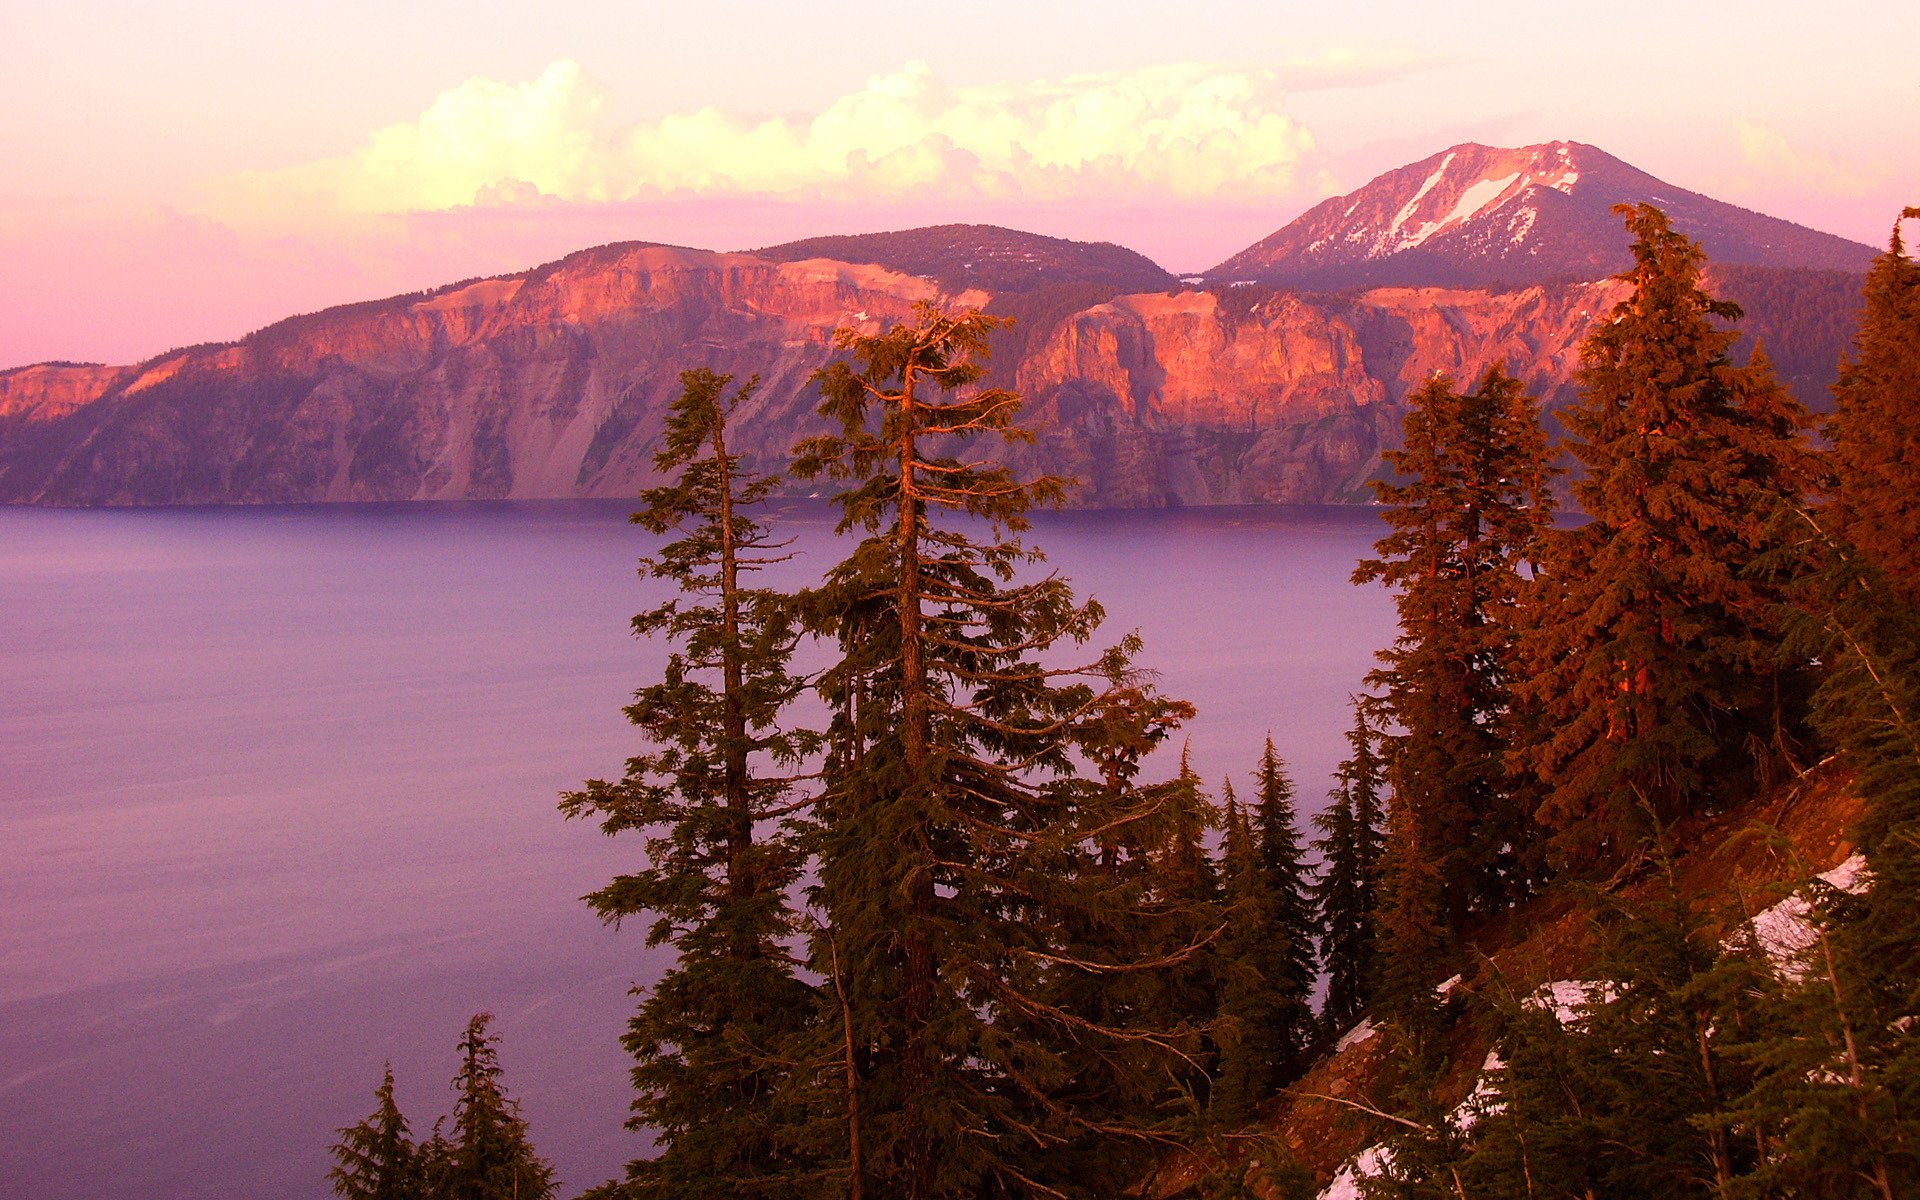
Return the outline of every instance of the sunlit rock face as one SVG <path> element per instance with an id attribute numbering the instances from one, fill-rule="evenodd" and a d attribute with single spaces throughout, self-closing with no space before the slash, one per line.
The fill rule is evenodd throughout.
<path id="1" fill-rule="evenodd" d="M 1019 365 L 1018 386 L 1036 410 L 1041 436 L 1028 462 L 1083 479 L 1082 503 L 1121 507 L 1216 503 L 1309 502 L 1358 498 L 1379 467 L 1379 451 L 1396 437 L 1406 395 L 1437 371 L 1467 382 L 1498 360 L 1552 403 L 1567 399 L 1581 341 L 1596 317 L 1621 295 L 1621 284 L 1608 283 L 1497 294 L 1426 289 L 1382 289 L 1346 298 L 1277 293 L 1194 292 L 1126 296 L 1069 317 Z"/>
<path id="2" fill-rule="evenodd" d="M 593 250 L 528 273 L 294 318 L 237 343 L 179 351 L 131 368 L 37 368 L 0 377 L 0 494 L 12 501 L 70 504 L 228 503 L 630 495 L 656 480 L 651 454 L 681 369 L 703 366 L 761 380 L 755 400 L 737 417 L 737 446 L 774 468 L 797 438 L 820 429 L 805 380 L 828 356 L 834 327 L 881 328 L 941 293 L 935 282 L 873 266 L 811 259 L 788 263 L 643 245 Z M 1034 446 L 990 449 L 1024 467 L 1078 477 L 1077 504 L 1109 506 L 1315 501 L 1355 496 L 1398 425 L 1403 397 L 1436 369 L 1471 376 L 1496 358 L 1549 395 L 1566 387 L 1579 338 L 1606 299 L 1606 285 L 1499 294 L 1391 289 L 1340 300 L 1278 293 L 1159 292 L 1125 295 L 1067 316 L 1031 338 L 1013 374 L 1041 436 Z M 949 299 L 983 305 L 992 297 L 974 290 Z"/>

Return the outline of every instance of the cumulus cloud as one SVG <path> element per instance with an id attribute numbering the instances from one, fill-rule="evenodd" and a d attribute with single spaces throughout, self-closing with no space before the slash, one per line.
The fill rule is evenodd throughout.
<path id="1" fill-rule="evenodd" d="M 612 202 L 696 194 L 849 201 L 970 198 L 1040 202 L 1166 198 L 1244 204 L 1330 190 L 1312 133 L 1286 111 L 1287 85 L 1324 86 L 1405 68 L 1398 64 L 1335 56 L 1263 69 L 1184 64 L 1036 82 L 953 87 L 921 63 L 876 77 L 810 115 L 750 118 L 706 106 L 627 126 L 610 119 L 613 97 L 572 61 L 556 62 L 530 82 L 472 79 L 439 95 L 418 118 L 375 131 L 358 151 L 336 159 L 224 179 L 214 188 L 214 210 L 238 217 L 295 207 L 358 214 L 418 213 L 546 198 L 577 202 Z"/>
<path id="2" fill-rule="evenodd" d="M 1781 132 L 1763 123 L 1737 119 L 1734 124 L 1736 142 L 1743 164 L 1757 175 L 1826 195 L 1852 197 L 1869 195 L 1878 189 L 1882 179 L 1848 167 L 1825 153 L 1799 151 L 1792 146 Z"/>

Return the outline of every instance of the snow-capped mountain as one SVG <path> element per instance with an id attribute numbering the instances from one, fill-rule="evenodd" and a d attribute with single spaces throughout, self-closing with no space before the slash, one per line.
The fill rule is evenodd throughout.
<path id="1" fill-rule="evenodd" d="M 1672 186 L 1588 144 L 1555 142 L 1512 149 L 1466 143 L 1380 176 L 1353 193 L 1325 201 L 1277 232 L 1206 273 L 1209 282 L 1249 281 L 1326 289 L 1385 284 L 1469 286 L 1520 285 L 1563 279 L 1593 279 L 1623 270 L 1630 259 L 1620 217 L 1610 211 L 1614 204 L 1650 202 L 1665 211 L 1678 229 L 1700 242 L 1711 260 L 1719 263 L 1864 271 L 1875 252 L 1869 247 Z"/>

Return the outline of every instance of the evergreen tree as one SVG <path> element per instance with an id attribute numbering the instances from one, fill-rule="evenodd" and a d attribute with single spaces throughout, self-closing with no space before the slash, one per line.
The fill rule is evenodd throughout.
<path id="1" fill-rule="evenodd" d="M 1382 854 L 1373 932 L 1375 974 L 1368 987 L 1371 1014 L 1388 1022 L 1419 1076 L 1430 1072 L 1442 1021 L 1436 986 L 1458 969 L 1459 949 L 1444 911 L 1444 887 L 1435 856 L 1426 853 L 1416 821 L 1407 808 L 1395 805 L 1389 811 L 1386 844 Z"/>
<path id="2" fill-rule="evenodd" d="M 1833 452 L 1835 535 L 1856 547 L 1861 556 L 1884 575 L 1908 604 L 1920 603 L 1920 497 L 1913 482 L 1920 459 L 1920 429 L 1913 416 L 1920 407 L 1920 265 L 1908 256 L 1900 232 L 1900 222 L 1920 218 L 1920 208 L 1906 208 L 1894 227 L 1888 250 L 1876 259 L 1866 279 L 1859 329 L 1834 388 L 1835 408 L 1826 430 Z"/>
<path id="3" fill-rule="evenodd" d="M 1878 568 L 1828 531 L 1822 515 L 1800 509 L 1785 520 L 1802 535 L 1782 556 L 1799 570 L 1787 653 L 1824 664 L 1826 674 L 1813 700 L 1816 727 L 1838 756 L 1865 808 L 1855 839 L 1868 858 L 1871 886 L 1859 896 L 1810 886 L 1813 939 L 1806 956 L 1782 980 L 1775 1002 L 1774 1036 L 1756 1051 L 1763 1072 L 1747 1102 L 1750 1112 L 1782 1123 L 1779 1150 L 1769 1165 L 1769 1179 L 1794 1194 L 1896 1196 L 1920 1189 L 1920 1035 L 1911 1015 L 1920 1011 L 1920 715 L 1920 617 Z"/>
<path id="4" fill-rule="evenodd" d="M 1229 929 L 1223 943 L 1219 1013 L 1232 1032 L 1222 1036 L 1220 1079 L 1214 1091 L 1214 1109 L 1228 1120 L 1244 1119 L 1255 1106 L 1306 1071 L 1316 1038 L 1310 997 L 1315 974 L 1313 927 L 1293 802 L 1293 785 L 1270 737 L 1255 773 L 1255 799 L 1250 813 L 1239 811 L 1229 788 L 1225 864 Z"/>
<path id="5" fill-rule="evenodd" d="M 632 1127 L 652 1130 L 658 1155 L 629 1167 L 634 1194 L 682 1197 L 752 1197 L 786 1195 L 806 1165 L 780 1135 L 797 1121 L 788 1083 L 793 1049 L 785 1043 L 807 1027 L 817 1004 L 812 988 L 796 979 L 786 943 L 797 929 L 786 895 L 798 876 L 802 854 L 779 812 L 791 803 L 790 780 L 772 771 L 805 758 L 813 739 L 781 725 L 786 707 L 805 685 L 788 667 L 796 636 L 788 596 L 748 584 L 752 573 L 780 559 L 779 546 L 750 512 L 778 482 L 752 473 L 727 447 L 728 419 L 752 395 L 752 381 L 728 394 L 731 377 L 698 370 L 685 372 L 654 463 L 674 481 L 646 491 L 634 520 L 655 534 L 679 534 L 642 565 L 646 574 L 675 584 L 681 595 L 633 619 L 636 635 L 665 637 L 674 648 L 661 681 L 639 691 L 626 713 L 654 748 L 630 760 L 621 781 L 592 781 L 562 801 L 569 816 L 596 816 L 606 834 L 637 830 L 648 835 L 648 864 L 586 898 L 606 921 L 647 915 L 649 945 L 673 944 L 678 959 L 643 999 L 623 1041 L 636 1060 Z"/>
<path id="6" fill-rule="evenodd" d="M 1056 1002 L 1063 973 L 1145 974 L 1186 961 L 1192 948 L 1150 957 L 1137 942 L 1119 961 L 1080 960 L 1061 952 L 1090 922 L 1089 908 L 1112 897 L 1111 876 L 1086 869 L 1102 832 L 1143 816 L 1078 779 L 1073 754 L 1079 730 L 1140 691 L 1127 661 L 1137 640 L 1129 639 L 1081 674 L 1039 661 L 1048 649 L 1089 640 L 1102 615 L 1055 576 L 1015 583 L 1019 566 L 1038 557 L 1018 540 L 1031 504 L 1058 502 L 1062 480 L 1016 481 L 1008 470 L 955 456 L 956 439 L 1030 440 L 1014 423 L 1019 398 L 1003 389 L 977 389 L 993 317 L 921 307 L 917 320 L 869 337 L 842 330 L 835 344 L 849 355 L 817 373 L 823 413 L 838 430 L 800 446 L 796 471 L 845 479 L 839 531 L 863 536 L 809 599 L 811 627 L 837 641 L 839 657 L 820 677 L 819 690 L 832 714 L 824 791 L 811 812 L 820 871 L 815 896 L 827 922 L 811 943 L 815 971 L 840 979 L 862 1151 L 853 1171 L 855 1190 L 902 1197 L 1099 1194 L 1114 1181 L 1083 1169 L 1102 1158 L 1123 1165 L 1134 1142 L 1085 1099 L 1072 1075 L 1088 1040 L 1172 1047 L 1152 1032 L 1102 1027 Z"/>
<path id="7" fill-rule="evenodd" d="M 390 1063 L 375 1094 L 377 1102 L 375 1111 L 362 1122 L 338 1130 L 340 1140 L 329 1149 L 338 1164 L 329 1171 L 328 1179 L 335 1193 L 347 1200 L 418 1200 L 421 1189 L 415 1150 L 406 1120 L 397 1107 L 393 1094 L 394 1081 Z"/>
<path id="8" fill-rule="evenodd" d="M 1754 997 L 1769 970 L 1764 958 L 1746 938 L 1723 945 L 1723 922 L 1682 893 L 1660 849 L 1660 871 L 1651 897 L 1621 899 L 1596 896 L 1597 980 L 1561 1022 L 1541 996 L 1502 1006 L 1497 1044 L 1503 1065 L 1492 1073 L 1473 1131 L 1473 1146 L 1455 1165 L 1470 1195 L 1516 1200 L 1541 1194 L 1578 1196 L 1719 1197 L 1743 1194 L 1766 1157 L 1767 1133 L 1745 1121 L 1738 1100 L 1752 1080 L 1741 1046 L 1755 1037 Z"/>
<path id="9" fill-rule="evenodd" d="M 1747 572 L 1766 550 L 1767 530 L 1803 482 L 1793 428 L 1803 421 L 1763 367 L 1736 368 L 1726 355 L 1736 335 L 1715 325 L 1739 311 L 1700 290 L 1701 252 L 1650 206 L 1620 206 L 1633 235 L 1634 268 L 1621 277 L 1634 288 L 1583 346 L 1582 396 L 1562 417 L 1574 436 L 1568 447 L 1585 471 L 1572 488 L 1591 522 L 1549 537 L 1545 579 L 1531 589 L 1523 696 L 1535 708 L 1542 737 L 1521 756 L 1549 790 L 1540 811 L 1566 864 L 1581 867 L 1632 858 L 1656 828 L 1715 801 L 1719 788 L 1754 778 L 1755 752 L 1777 723 L 1772 668 L 1778 638 L 1769 593 Z"/>
<path id="10" fill-rule="evenodd" d="M 535 1152 L 516 1102 L 502 1088 L 495 1039 L 487 1031 L 493 1015 L 481 1012 L 473 1017 L 460 1043 L 462 1065 L 452 1084 L 456 1095 L 452 1116 L 452 1136 L 446 1140 L 445 1165 L 433 1191 L 436 1200 L 548 1200 L 556 1191 L 552 1167 Z"/>
<path id="11" fill-rule="evenodd" d="M 1377 734 L 1369 727 L 1364 701 L 1354 699 L 1354 726 L 1346 733 L 1351 755 L 1339 765 L 1331 806 L 1313 819 L 1322 836 L 1312 844 L 1323 865 L 1312 887 L 1313 914 L 1319 929 L 1319 964 L 1329 980 L 1321 1017 L 1327 1034 L 1337 1038 L 1357 1021 L 1368 1005 L 1375 973 L 1374 931 L 1382 839 L 1380 826 L 1385 784 L 1383 766 L 1375 749 Z"/>
<path id="12" fill-rule="evenodd" d="M 1497 364 L 1464 396 L 1446 375 L 1437 375 L 1410 397 L 1402 448 L 1384 455 L 1402 481 L 1373 483 L 1389 532 L 1353 573 L 1356 584 L 1379 580 L 1395 591 L 1401 634 L 1368 678 L 1393 729 L 1384 741 L 1394 783 L 1393 803 L 1406 809 L 1422 846 L 1440 875 L 1446 916 L 1457 930 L 1472 915 L 1495 910 L 1525 892 L 1538 873 L 1529 852 L 1533 839 L 1531 789 L 1521 787 L 1506 766 L 1516 634 L 1514 614 L 1539 542 L 1551 519 L 1550 473 L 1534 400 Z"/>

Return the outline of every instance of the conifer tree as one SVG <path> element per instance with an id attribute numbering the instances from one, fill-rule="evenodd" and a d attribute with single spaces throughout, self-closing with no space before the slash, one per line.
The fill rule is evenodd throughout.
<path id="1" fill-rule="evenodd" d="M 1085 869 L 1103 832 L 1144 816 L 1077 778 L 1072 752 L 1080 729 L 1138 693 L 1130 638 L 1082 673 L 1040 663 L 1047 649 L 1089 640 L 1102 615 L 1055 576 L 1016 582 L 1019 566 L 1038 557 L 1019 540 L 1031 504 L 1058 502 L 1062 480 L 1016 481 L 1007 469 L 960 457 L 968 439 L 1023 440 L 1015 394 L 977 387 L 993 317 L 922 306 L 917 319 L 873 336 L 842 330 L 835 344 L 849 355 L 816 375 L 833 433 L 802 444 L 795 468 L 803 476 L 845 478 L 839 529 L 860 541 L 809 598 L 811 627 L 837 642 L 839 657 L 819 679 L 831 716 L 824 791 L 811 812 L 820 873 L 815 895 L 827 923 L 811 942 L 814 967 L 824 977 L 837 953 L 862 1135 L 854 1189 L 912 1200 L 983 1195 L 1095 1195 L 1113 1182 L 1084 1171 L 1100 1144 L 1125 1146 L 1125 1132 L 1083 1101 L 1071 1074 L 1087 1041 L 1165 1045 L 1153 1032 L 1102 1026 L 1055 1002 L 1062 973 L 1145 974 L 1186 961 L 1191 949 L 1098 962 L 1060 953 L 1089 922 L 1093 903 L 1112 898 L 1111 876 Z"/>
<path id="2" fill-rule="evenodd" d="M 1756 1051 L 1763 1072 L 1746 1102 L 1752 1114 L 1781 1123 L 1779 1148 L 1766 1173 L 1778 1187 L 1800 1194 L 1904 1195 L 1920 1186 L 1920 1044 L 1911 1015 L 1920 1011 L 1920 617 L 1878 568 L 1829 532 L 1824 514 L 1799 509 L 1786 519 L 1802 536 L 1781 555 L 1799 570 L 1787 654 L 1823 663 L 1826 673 L 1814 698 L 1815 727 L 1837 755 L 1866 811 L 1854 837 L 1868 859 L 1870 887 L 1860 895 L 1811 886 L 1812 945 L 1775 994 L 1774 1036 Z"/>
<path id="3" fill-rule="evenodd" d="M 1495 910 L 1523 893 L 1534 879 L 1531 789 L 1521 786 L 1506 765 L 1515 666 L 1515 611 L 1552 510 L 1546 454 L 1534 400 L 1497 364 L 1464 396 L 1446 375 L 1437 375 L 1409 398 L 1402 448 L 1384 456 L 1404 482 L 1378 481 L 1373 485 L 1389 532 L 1353 573 L 1356 584 L 1379 580 L 1395 591 L 1401 633 L 1368 680 L 1391 727 L 1385 742 L 1395 805 L 1404 806 L 1441 880 L 1446 916 L 1457 929 L 1472 915 Z"/>
<path id="4" fill-rule="evenodd" d="M 1313 926 L 1293 803 L 1293 785 L 1270 737 L 1255 772 L 1255 797 L 1250 811 L 1239 811 L 1229 786 L 1225 866 L 1229 930 L 1223 941 L 1219 1013 L 1231 1031 L 1222 1035 L 1220 1079 L 1214 1090 L 1214 1108 L 1226 1119 L 1244 1119 L 1256 1105 L 1305 1071 L 1316 1038 L 1310 999 L 1315 972 Z"/>
<path id="5" fill-rule="evenodd" d="M 1854 546 L 1867 562 L 1886 575 L 1898 595 L 1910 604 L 1920 603 L 1920 498 L 1913 481 L 1920 459 L 1920 425 L 1914 418 L 1920 407 L 1920 266 L 1907 253 L 1901 234 L 1901 221 L 1920 218 L 1920 208 L 1906 208 L 1895 223 L 1888 250 L 1876 259 L 1865 281 L 1860 327 L 1834 387 L 1835 409 L 1825 430 L 1832 446 L 1834 534 Z"/>
<path id="6" fill-rule="evenodd" d="M 1375 749 L 1377 734 L 1369 727 L 1364 701 L 1354 699 L 1354 726 L 1346 733 L 1351 755 L 1338 766 L 1331 806 L 1313 819 L 1321 835 L 1312 845 L 1322 864 L 1312 888 L 1313 911 L 1319 930 L 1319 964 L 1329 980 L 1321 1017 L 1328 1036 L 1339 1037 L 1357 1020 L 1368 1005 L 1375 973 L 1375 914 L 1382 846 L 1381 819 L 1385 783 L 1383 766 Z"/>
<path id="7" fill-rule="evenodd" d="M 340 1140 L 330 1148 L 337 1165 L 329 1171 L 328 1179 L 335 1193 L 347 1200 L 419 1200 L 422 1182 L 417 1167 L 415 1150 L 406 1120 L 395 1103 L 393 1074 L 389 1063 L 375 1093 L 377 1104 L 374 1112 L 362 1122 L 338 1130 Z"/>
<path id="8" fill-rule="evenodd" d="M 1389 810 L 1374 919 L 1374 976 L 1369 985 L 1370 1011 L 1391 1026 L 1418 1075 L 1431 1068 L 1441 1024 L 1441 1003 L 1435 987 L 1458 969 L 1459 947 L 1445 913 L 1445 892 L 1436 857 L 1425 852 L 1416 820 L 1405 806 L 1394 806 Z"/>
<path id="9" fill-rule="evenodd" d="M 1714 322 L 1737 318 L 1739 310 L 1701 290 L 1702 253 L 1651 206 L 1619 206 L 1634 237 L 1630 293 L 1584 345 L 1580 400 L 1562 415 L 1573 436 L 1567 447 L 1585 470 L 1572 489 L 1591 522 L 1550 536 L 1545 578 L 1531 590 L 1523 695 L 1535 711 L 1542 737 L 1521 756 L 1549 790 L 1540 811 L 1564 863 L 1577 868 L 1632 859 L 1656 828 L 1715 802 L 1718 788 L 1754 778 L 1755 750 L 1776 723 L 1771 671 L 1778 635 L 1767 589 L 1747 573 L 1766 548 L 1772 517 L 1793 501 L 1803 480 L 1794 433 L 1804 420 L 1762 366 L 1736 368 L 1726 356 L 1735 336 Z"/>
<path id="10" fill-rule="evenodd" d="M 435 1200 L 549 1200 L 556 1188 L 552 1167 L 537 1154 L 515 1101 L 503 1089 L 494 1036 L 487 1032 L 493 1015 L 481 1012 L 472 1018 L 459 1045 L 463 1065 L 452 1083 L 456 1096 L 452 1117 L 452 1136 L 446 1139 L 445 1166 L 434 1186 Z"/>
<path id="11" fill-rule="evenodd" d="M 753 394 L 752 380 L 729 393 L 732 377 L 700 370 L 684 372 L 654 464 L 673 481 L 645 492 L 634 520 L 656 535 L 678 534 L 642 565 L 644 573 L 675 584 L 681 595 L 633 619 L 636 635 L 665 637 L 673 648 L 661 681 L 640 690 L 626 712 L 650 744 L 617 782 L 592 781 L 561 803 L 568 815 L 597 817 L 608 835 L 634 830 L 647 835 L 648 864 L 586 898 L 610 924 L 645 914 L 650 945 L 673 944 L 677 961 L 646 994 L 623 1041 L 636 1060 L 632 1127 L 652 1130 L 659 1153 L 629 1167 L 635 1194 L 695 1198 L 783 1196 L 805 1172 L 805 1159 L 781 1137 L 799 1121 L 790 1082 L 795 1051 L 786 1042 L 806 1029 L 818 1004 L 812 988 L 795 977 L 788 942 L 797 932 L 787 893 L 799 873 L 802 854 L 781 812 L 793 804 L 790 780 L 777 772 L 807 757 L 814 739 L 782 723 L 788 704 L 805 686 L 788 665 L 797 634 L 788 596 L 750 583 L 753 573 L 781 559 L 780 546 L 751 513 L 778 481 L 752 473 L 727 444 L 728 419 Z"/>

